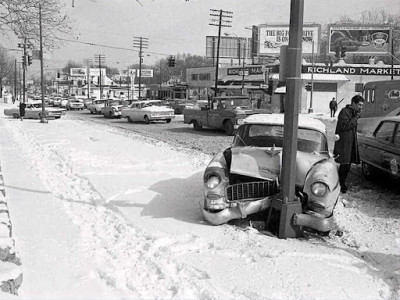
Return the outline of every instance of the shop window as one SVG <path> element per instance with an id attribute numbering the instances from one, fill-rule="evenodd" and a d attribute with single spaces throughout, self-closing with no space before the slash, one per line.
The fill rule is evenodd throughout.
<path id="1" fill-rule="evenodd" d="M 196 81 L 198 80 L 199 76 L 198 74 L 191 74 L 191 80 Z"/>
<path id="2" fill-rule="evenodd" d="M 363 83 L 355 83 L 355 92 L 363 92 L 364 83 L 363 85 Z"/>

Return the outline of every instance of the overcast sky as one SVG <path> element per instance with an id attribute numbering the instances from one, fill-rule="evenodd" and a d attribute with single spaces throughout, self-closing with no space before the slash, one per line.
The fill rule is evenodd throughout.
<path id="1" fill-rule="evenodd" d="M 138 63 L 138 53 L 127 50 L 119 50 L 98 46 L 104 45 L 129 49 L 133 49 L 133 37 L 143 37 L 148 38 L 148 50 L 143 63 L 151 64 L 161 58 L 178 53 L 187 53 L 201 55 L 205 55 L 205 43 L 207 35 L 218 35 L 218 26 L 210 26 L 210 9 L 221 9 L 233 12 L 232 28 L 223 28 L 223 32 L 235 34 L 241 36 L 251 37 L 251 31 L 244 28 L 254 25 L 279 22 L 289 24 L 290 0 L 139 0 L 142 6 L 135 0 L 76 0 L 73 8 L 71 0 L 63 0 L 65 4 L 65 9 L 71 20 L 74 31 L 73 36 L 66 38 L 77 42 L 65 41 L 59 50 L 46 54 L 47 61 L 46 65 L 50 68 L 63 67 L 69 59 L 79 62 L 86 58 L 93 59 L 95 54 L 104 54 L 108 65 L 113 67 L 126 68 L 129 64 Z M 320 24 L 327 24 L 337 22 L 343 14 L 357 19 L 363 11 L 375 11 L 383 9 L 392 14 L 400 14 L 400 0 L 382 0 L 378 1 L 366 0 L 305 0 L 304 15 L 304 22 L 312 22 Z M 85 42 L 100 45 L 86 45 Z"/>

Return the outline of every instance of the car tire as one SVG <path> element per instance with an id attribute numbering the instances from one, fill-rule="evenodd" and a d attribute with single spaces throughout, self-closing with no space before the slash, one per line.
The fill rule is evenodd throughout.
<path id="1" fill-rule="evenodd" d="M 233 136 L 234 134 L 234 127 L 231 121 L 230 120 L 226 120 L 228 121 L 225 121 L 224 125 L 224 129 L 227 135 L 229 136 Z"/>
<path id="2" fill-rule="evenodd" d="M 201 131 L 202 130 L 202 126 L 198 124 L 198 122 L 197 121 L 193 121 L 193 126 L 195 131 Z"/>
<path id="3" fill-rule="evenodd" d="M 91 114 L 93 114 L 93 111 L 90 111 Z"/>
<path id="4" fill-rule="evenodd" d="M 131 118 L 128 116 L 127 119 L 128 123 L 132 123 L 133 122 Z"/>
<path id="5" fill-rule="evenodd" d="M 20 118 L 19 114 L 15 113 L 11 115 L 13 116 L 12 117 L 15 119 Z"/>
<path id="6" fill-rule="evenodd" d="M 166 123 L 171 123 L 171 119 L 166 119 Z"/>
<path id="7" fill-rule="evenodd" d="M 369 180 L 373 180 L 375 176 L 376 172 L 376 168 L 369 164 L 364 162 L 361 162 L 362 173 L 365 178 L 365 179 Z"/>
<path id="8" fill-rule="evenodd" d="M 144 120 L 145 124 L 150 124 L 150 120 L 147 115 L 145 117 L 144 115 Z"/>

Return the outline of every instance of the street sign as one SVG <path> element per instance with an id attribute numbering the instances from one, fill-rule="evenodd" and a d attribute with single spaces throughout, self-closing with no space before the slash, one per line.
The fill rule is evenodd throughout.
<path id="1" fill-rule="evenodd" d="M 268 89 L 269 85 L 267 84 L 261 84 L 260 87 L 262 89 Z"/>
<path id="2" fill-rule="evenodd" d="M 244 76 L 249 76 L 249 70 L 245 70 L 244 72 Z M 243 70 L 240 70 L 239 73 L 240 76 L 243 76 Z"/>

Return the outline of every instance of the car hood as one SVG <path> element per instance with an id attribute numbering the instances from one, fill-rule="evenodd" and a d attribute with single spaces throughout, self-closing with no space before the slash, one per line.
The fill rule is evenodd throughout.
<path id="1" fill-rule="evenodd" d="M 282 165 L 282 148 L 267 147 L 263 148 L 253 147 L 239 147 L 231 149 L 232 153 L 232 158 L 230 170 L 231 173 L 262 179 L 270 179 L 274 180 L 280 177 Z M 327 155 L 308 153 L 297 151 L 296 166 L 296 185 L 304 186 L 305 178 L 309 170 L 317 163 L 328 158 Z"/>

